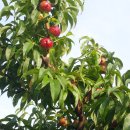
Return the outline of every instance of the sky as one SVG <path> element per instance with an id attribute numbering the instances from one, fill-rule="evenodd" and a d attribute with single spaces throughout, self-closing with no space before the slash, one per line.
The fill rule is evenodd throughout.
<path id="1" fill-rule="evenodd" d="M 129 56 L 130 52 L 130 0 L 85 0 L 85 3 L 84 10 L 78 17 L 78 21 L 76 26 L 73 30 L 74 36 L 75 45 L 72 50 L 69 56 L 68 56 L 64 58 L 65 60 L 69 57 L 76 57 L 80 55 L 80 45 L 78 41 L 80 37 L 87 35 L 95 39 L 95 41 L 104 47 L 109 51 L 111 52 L 115 52 L 115 56 L 119 57 L 123 62 L 124 66 L 121 72 L 123 73 L 130 69 L 130 65 L 129 60 L 130 60 Z M 7 98 L 6 94 L 5 94 L 1 96 L 0 97 L 0 118 L 2 118 L 7 115 L 13 113 L 15 113 L 15 109 L 13 107 L 11 102 L 12 100 Z M 0 9 L 1 7 L 2 2 L 0 0 Z"/>

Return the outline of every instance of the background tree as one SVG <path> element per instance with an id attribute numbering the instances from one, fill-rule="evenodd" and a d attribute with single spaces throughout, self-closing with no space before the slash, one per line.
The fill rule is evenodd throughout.
<path id="1" fill-rule="evenodd" d="M 109 52 L 94 41 L 94 39 L 85 36 L 80 39 L 81 47 L 81 56 L 76 58 L 70 58 L 68 65 L 62 60 L 62 56 L 69 53 L 74 42 L 71 38 L 72 33 L 69 30 L 76 25 L 78 12 L 83 10 L 84 1 L 78 0 L 52 0 L 48 1 L 42 0 L 41 1 L 35 0 L 9 0 L 11 1 L 3 0 L 4 6 L 0 13 L 0 19 L 6 19 L 6 22 L 0 24 L 0 70 L 0 86 L 1 94 L 7 92 L 8 97 L 13 97 L 13 104 L 15 107 L 19 101 L 20 103 L 20 108 L 16 111 L 16 115 L 9 115 L 3 119 L 0 120 L 0 129 L 21 130 L 55 130 L 59 129 L 78 130 L 90 130 L 94 129 L 99 130 L 130 130 L 129 120 L 130 116 L 129 112 L 130 104 L 130 99 L 128 85 L 130 78 L 130 71 L 127 71 L 125 74 L 121 75 L 120 70 L 123 65 L 120 59 L 114 56 L 114 53 Z M 26 110 L 31 107 L 31 114 Z"/>

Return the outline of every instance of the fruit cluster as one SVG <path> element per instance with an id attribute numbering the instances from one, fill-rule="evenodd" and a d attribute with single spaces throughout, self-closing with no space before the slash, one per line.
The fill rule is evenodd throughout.
<path id="1" fill-rule="evenodd" d="M 62 116 L 59 120 L 59 123 L 57 123 L 61 126 L 67 127 L 66 126 L 68 125 L 68 121 L 67 118 L 63 117 Z"/>
<path id="2" fill-rule="evenodd" d="M 99 64 L 101 68 L 101 72 L 104 73 L 106 72 L 107 66 L 107 61 L 105 56 L 101 56 L 100 63 Z"/>
<path id="3" fill-rule="evenodd" d="M 45 0 L 44 0 L 40 2 L 39 6 L 39 10 L 42 12 L 43 12 L 48 13 L 52 11 L 52 5 L 49 1 Z M 58 37 L 60 35 L 61 31 L 58 25 L 52 25 L 52 26 L 45 24 L 47 25 L 46 28 L 49 34 L 54 35 L 52 36 Z M 41 38 L 40 41 L 40 46 L 46 49 L 48 49 L 52 48 L 54 43 L 53 42 L 49 36 L 47 37 Z M 42 14 L 42 13 L 39 15 L 39 20 L 40 20 L 44 18 Z"/>

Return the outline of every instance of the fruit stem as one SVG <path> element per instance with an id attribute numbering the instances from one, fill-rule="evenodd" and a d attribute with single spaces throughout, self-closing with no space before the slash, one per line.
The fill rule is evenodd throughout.
<path id="1" fill-rule="evenodd" d="M 37 35 L 41 37 L 45 37 L 45 36 L 38 34 Z"/>
<path id="2" fill-rule="evenodd" d="M 46 56 L 42 56 L 43 64 L 46 66 L 44 67 L 49 67 L 53 69 L 54 71 L 55 69 L 55 67 L 51 64 L 50 63 L 49 54 L 48 52 Z"/>

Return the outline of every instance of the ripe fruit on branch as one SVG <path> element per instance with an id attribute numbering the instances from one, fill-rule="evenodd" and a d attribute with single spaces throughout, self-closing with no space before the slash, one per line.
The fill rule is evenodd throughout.
<path id="1" fill-rule="evenodd" d="M 106 63 L 106 57 L 102 56 L 101 55 L 100 64 L 101 65 L 105 65 Z"/>
<path id="2" fill-rule="evenodd" d="M 40 46 L 44 48 L 49 49 L 52 47 L 53 47 L 53 41 L 49 38 L 42 38 L 40 41 Z"/>
<path id="3" fill-rule="evenodd" d="M 96 88 L 96 91 L 101 91 L 103 89 L 101 88 Z"/>
<path id="4" fill-rule="evenodd" d="M 108 64 L 103 64 L 105 65 L 100 65 L 101 69 L 101 73 L 103 74 L 106 73 L 107 65 Z"/>
<path id="5" fill-rule="evenodd" d="M 57 37 L 60 35 L 61 31 L 59 27 L 57 26 L 52 26 L 49 28 L 49 32 L 53 35 Z"/>
<path id="6" fill-rule="evenodd" d="M 101 56 L 99 66 L 100 64 L 101 70 L 102 75 L 103 74 L 106 73 L 107 65 L 107 61 L 105 56 Z"/>
<path id="7" fill-rule="evenodd" d="M 39 6 L 39 7 L 41 11 L 50 12 L 52 8 L 51 3 L 47 1 L 42 1 Z"/>
<path id="8" fill-rule="evenodd" d="M 60 126 L 62 126 L 66 127 L 68 124 L 68 122 L 66 118 L 65 117 L 61 117 L 63 118 L 60 118 L 59 123 Z"/>

